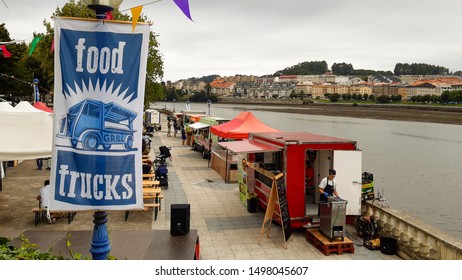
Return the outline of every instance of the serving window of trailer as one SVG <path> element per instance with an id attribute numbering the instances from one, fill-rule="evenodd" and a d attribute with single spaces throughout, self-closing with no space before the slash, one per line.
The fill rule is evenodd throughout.
<path id="1" fill-rule="evenodd" d="M 215 145 L 212 150 L 211 157 L 211 167 L 223 178 L 226 183 L 237 182 L 237 176 L 238 176 L 237 172 L 238 154 L 226 149 L 219 145 Z"/>
<path id="2" fill-rule="evenodd" d="M 249 165 L 253 169 L 266 170 L 269 172 L 281 172 L 283 167 L 282 156 L 282 148 L 267 144 L 256 141 L 248 140 L 241 140 L 243 141 L 225 142 L 218 142 L 217 145 L 218 146 L 229 154 L 236 154 L 246 155 L 245 159 L 247 160 Z"/>

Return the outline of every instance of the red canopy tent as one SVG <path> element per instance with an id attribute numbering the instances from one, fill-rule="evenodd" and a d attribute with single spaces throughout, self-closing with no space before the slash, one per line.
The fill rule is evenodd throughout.
<path id="1" fill-rule="evenodd" d="M 211 133 L 212 133 L 220 137 L 231 139 L 247 139 L 249 136 L 249 132 L 278 132 L 279 130 L 274 129 L 266 125 L 259 120 L 250 112 L 241 112 L 237 117 L 226 123 L 219 125 L 211 127 Z"/>
<path id="2" fill-rule="evenodd" d="M 35 102 L 33 106 L 36 108 L 49 113 L 53 113 L 53 110 L 48 107 L 42 102 Z"/>

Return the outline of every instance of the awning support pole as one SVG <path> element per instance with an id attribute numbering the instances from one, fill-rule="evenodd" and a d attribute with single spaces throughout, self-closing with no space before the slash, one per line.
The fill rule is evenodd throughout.
<path id="1" fill-rule="evenodd" d="M 228 149 L 226 149 L 225 164 L 225 183 L 228 183 Z"/>

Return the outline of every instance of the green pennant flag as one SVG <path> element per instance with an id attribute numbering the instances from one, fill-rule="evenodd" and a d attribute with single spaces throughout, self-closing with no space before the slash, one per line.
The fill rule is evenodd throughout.
<path id="1" fill-rule="evenodd" d="M 37 45 L 41 39 L 41 37 L 39 36 L 35 37 L 34 38 L 30 45 L 28 57 L 30 57 L 35 49 Z"/>

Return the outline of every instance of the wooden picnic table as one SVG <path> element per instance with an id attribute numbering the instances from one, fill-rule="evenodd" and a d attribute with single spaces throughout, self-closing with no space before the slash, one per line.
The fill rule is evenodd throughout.
<path id="1" fill-rule="evenodd" d="M 160 182 L 155 180 L 143 180 L 143 188 L 157 188 L 160 184 Z"/>
<path id="2" fill-rule="evenodd" d="M 158 187 L 158 181 L 151 181 L 150 179 L 150 187 L 143 187 L 142 194 L 143 192 L 144 211 L 146 211 L 150 208 L 153 208 L 154 216 L 154 220 L 157 220 L 158 213 L 161 209 L 161 200 L 163 197 L 162 190 L 161 188 L 153 187 L 151 186 L 157 185 Z M 130 212 L 132 212 L 128 210 L 126 211 L 125 212 L 125 222 L 128 218 Z M 147 202 L 144 200 L 154 199 L 154 202 Z"/>
<path id="3" fill-rule="evenodd" d="M 162 189 L 160 188 L 143 188 L 143 198 L 151 198 L 148 196 L 157 196 L 161 193 Z"/>
<path id="4" fill-rule="evenodd" d="M 155 179 L 155 176 L 157 176 L 153 173 L 146 173 L 142 175 L 144 181 L 145 180 L 151 180 Z"/>

